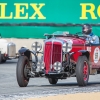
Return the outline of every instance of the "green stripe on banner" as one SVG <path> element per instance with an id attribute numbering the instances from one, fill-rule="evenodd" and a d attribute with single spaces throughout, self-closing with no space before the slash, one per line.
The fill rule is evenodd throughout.
<path id="1" fill-rule="evenodd" d="M 41 27 L 35 26 L 37 27 L 33 26 L 5 26 L 7 27 L 4 26 L 2 27 L 0 27 L 0 32 L 2 35 L 2 37 L 7 38 L 13 37 L 14 38 L 45 38 L 44 35 L 46 33 L 52 34 L 53 32 L 58 31 L 68 31 L 73 34 L 75 34 L 77 32 L 81 32 L 81 27 L 76 26 L 78 27 Z M 93 27 L 93 31 L 96 35 L 100 36 L 100 27 Z"/>

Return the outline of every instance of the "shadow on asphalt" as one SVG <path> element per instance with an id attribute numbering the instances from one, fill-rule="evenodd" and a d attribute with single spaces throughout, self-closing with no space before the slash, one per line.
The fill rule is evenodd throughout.
<path id="1" fill-rule="evenodd" d="M 79 87 L 77 83 L 58 83 L 54 85 L 29 85 L 26 87 L 66 87 L 64 86 L 69 87 L 77 87 L 75 86 Z M 87 86 L 85 87 L 93 87 L 100 86 L 100 82 L 89 82 Z"/>
<path id="2" fill-rule="evenodd" d="M 15 60 L 8 60 L 4 63 L 1 63 L 0 65 L 7 64 L 15 64 L 19 61 L 17 59 Z"/>
<path id="3" fill-rule="evenodd" d="M 4 63 L 1 63 L 0 65 L 6 64 L 10 65 L 8 64 L 17 64 L 17 62 L 8 62 Z"/>

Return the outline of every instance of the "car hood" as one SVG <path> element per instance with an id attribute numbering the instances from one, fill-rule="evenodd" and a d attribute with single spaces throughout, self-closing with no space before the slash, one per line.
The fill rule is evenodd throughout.
<path id="1" fill-rule="evenodd" d="M 85 43 L 85 39 L 79 38 L 66 37 L 59 37 L 59 39 L 65 41 L 66 42 L 70 42 L 74 45 L 84 45 Z"/>

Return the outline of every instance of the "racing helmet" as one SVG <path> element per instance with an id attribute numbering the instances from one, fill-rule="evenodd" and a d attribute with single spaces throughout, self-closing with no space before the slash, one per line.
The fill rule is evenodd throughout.
<path id="1" fill-rule="evenodd" d="M 92 28 L 90 24 L 84 24 L 82 27 L 82 33 L 86 35 L 88 35 L 92 32 Z"/>

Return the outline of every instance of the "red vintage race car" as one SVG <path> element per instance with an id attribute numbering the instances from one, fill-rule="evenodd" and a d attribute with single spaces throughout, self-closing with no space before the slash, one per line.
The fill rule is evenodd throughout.
<path id="1" fill-rule="evenodd" d="M 87 36 L 76 34 L 68 34 L 68 32 L 62 32 L 62 34 L 45 34 L 46 38 L 46 39 L 44 42 L 43 48 L 43 52 L 38 51 L 42 48 L 40 47 L 42 47 L 40 43 L 36 42 L 32 44 L 33 51 L 32 49 L 32 51 L 24 47 L 19 50 L 20 56 L 17 65 L 16 73 L 17 75 L 17 81 L 20 87 L 26 87 L 28 84 L 30 78 L 39 77 L 46 77 L 48 80 L 50 84 L 56 84 L 59 78 L 60 79 L 65 79 L 68 77 L 76 77 L 78 85 L 81 86 L 86 86 L 88 82 L 89 78 L 89 75 L 92 75 L 99 74 L 100 70 L 100 44 L 92 44 L 90 40 L 86 41 L 86 37 L 87 38 L 89 37 Z M 43 55 L 43 60 L 39 61 L 41 62 L 40 66 L 38 66 L 38 53 L 44 54 Z M 32 57 L 31 53 L 32 54 L 33 54 L 35 58 L 35 59 L 33 62 Z M 38 68 L 38 72 L 37 70 Z"/>

